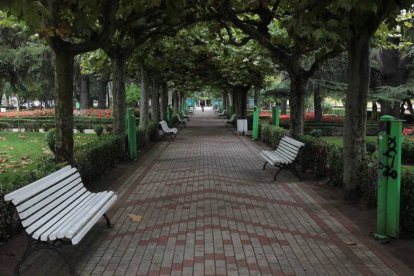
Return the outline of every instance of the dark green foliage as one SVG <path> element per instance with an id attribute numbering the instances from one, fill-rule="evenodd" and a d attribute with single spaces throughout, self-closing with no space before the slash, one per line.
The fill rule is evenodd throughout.
<path id="1" fill-rule="evenodd" d="M 322 135 L 322 130 L 320 129 L 313 129 L 309 131 L 308 135 L 315 137 L 321 137 Z"/>
<path id="2" fill-rule="evenodd" d="M 10 182 L 6 180 L 5 182 L 0 184 L 0 241 L 4 241 L 10 238 L 16 231 L 20 226 L 19 220 L 14 207 L 10 202 L 5 202 L 3 199 L 5 194 L 9 193 L 13 191 L 47 175 L 57 170 L 63 166 L 63 164 L 56 164 L 53 158 L 42 158 L 36 161 L 35 169 L 26 172 L 18 175 Z"/>
<path id="3" fill-rule="evenodd" d="M 321 139 L 307 135 L 302 135 L 297 138 L 305 144 L 305 146 L 301 151 L 299 156 L 299 160 L 303 170 L 309 170 L 313 171 L 318 178 L 327 176 L 327 168 L 330 160 L 328 159 L 330 150 L 332 145 L 325 141 Z"/>
<path id="4" fill-rule="evenodd" d="M 368 154 L 372 154 L 376 152 L 377 150 L 378 145 L 377 141 L 366 141 L 366 150 Z"/>
<path id="5" fill-rule="evenodd" d="M 101 137 L 103 133 L 104 127 L 101 125 L 96 125 L 95 127 L 94 125 L 94 130 L 98 137 Z"/>
<path id="6" fill-rule="evenodd" d="M 405 164 L 414 164 L 414 141 L 411 140 L 406 137 L 405 138 L 402 143 L 402 163 Z"/>
<path id="7" fill-rule="evenodd" d="M 55 139 L 56 135 L 55 132 L 55 128 L 52 128 L 48 130 L 45 137 L 46 141 L 47 144 L 50 150 L 54 153 L 55 153 Z"/>
<path id="8" fill-rule="evenodd" d="M 288 135 L 288 131 L 287 130 L 283 128 L 279 128 L 269 124 L 264 124 L 262 125 L 261 126 L 261 137 L 262 141 L 268 144 L 272 149 L 276 149 L 277 145 L 278 147 L 279 142 L 283 137 Z"/>
<path id="9" fill-rule="evenodd" d="M 121 153 L 121 142 L 118 136 L 111 135 L 104 135 L 97 141 L 92 142 L 94 143 L 89 143 L 80 147 L 75 150 L 75 159 L 76 165 L 82 177 L 83 181 L 87 182 L 88 181 L 99 178 L 107 169 L 114 166 L 117 161 L 122 157 L 118 155 Z"/>
<path id="10" fill-rule="evenodd" d="M 78 123 L 75 127 L 79 132 L 80 133 L 84 133 L 85 128 L 86 129 L 85 125 L 79 124 Z"/>
<path id="11" fill-rule="evenodd" d="M 330 146 L 330 150 L 328 155 L 327 168 L 327 175 L 329 182 L 332 186 L 343 187 L 343 171 L 344 167 L 343 158 L 343 147 L 341 146 L 331 144 Z"/>
<path id="12" fill-rule="evenodd" d="M 151 121 L 149 122 L 148 123 L 147 130 L 147 134 L 151 142 L 152 141 L 157 141 L 158 139 L 158 122 Z"/>
<path id="13" fill-rule="evenodd" d="M 146 133 L 145 129 L 139 128 L 138 127 L 136 131 L 137 139 L 137 149 L 140 149 L 146 142 Z"/>
<path id="14" fill-rule="evenodd" d="M 42 124 L 42 127 L 44 132 L 48 132 L 52 127 L 53 129 L 55 125 L 54 123 L 50 123 L 46 122 Z"/>
<path id="15" fill-rule="evenodd" d="M 400 225 L 402 230 L 412 234 L 414 234 L 414 172 L 405 170 L 404 169 L 402 173 L 401 184 L 401 197 L 400 220 Z"/>

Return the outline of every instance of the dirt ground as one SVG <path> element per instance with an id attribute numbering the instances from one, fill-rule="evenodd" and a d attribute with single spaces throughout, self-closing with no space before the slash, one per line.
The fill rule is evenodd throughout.
<path id="1" fill-rule="evenodd" d="M 336 188 L 330 186 L 321 182 L 311 181 L 306 185 L 310 185 L 312 189 L 325 199 L 327 203 L 336 208 L 357 225 L 364 232 L 368 235 L 375 231 L 376 210 L 367 208 L 365 204 L 360 204 L 348 205 L 344 203 L 342 191 Z M 8 242 L 0 245 L 0 275 L 12 275 L 19 258 L 23 253 L 26 243 L 26 238 L 22 232 Z M 380 244 L 393 255 L 404 263 L 412 270 L 414 276 L 414 239 L 403 236 L 399 239 L 390 241 L 385 243 Z M 125 177 L 137 161 L 118 164 L 110 173 L 104 176 L 99 181 L 99 188 L 104 189 L 111 186 L 111 184 L 121 177 Z M 94 186 L 96 187 L 97 183 L 91 185 L 91 190 L 94 190 Z"/>

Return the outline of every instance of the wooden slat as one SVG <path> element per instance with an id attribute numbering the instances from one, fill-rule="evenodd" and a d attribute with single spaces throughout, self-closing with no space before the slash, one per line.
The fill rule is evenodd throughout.
<path id="1" fill-rule="evenodd" d="M 305 144 L 301 142 L 287 136 L 284 136 L 283 139 L 292 144 L 298 146 L 296 147 L 301 147 L 305 146 Z"/>
<path id="2" fill-rule="evenodd" d="M 88 222 L 108 201 L 112 196 L 114 192 L 103 192 L 97 203 L 93 206 L 87 210 L 86 214 L 83 215 L 85 216 L 79 216 L 79 220 L 67 231 L 65 237 L 71 239 L 85 226 Z"/>
<path id="3" fill-rule="evenodd" d="M 82 182 L 81 181 L 79 173 L 76 173 L 67 178 L 55 185 L 50 187 L 49 189 L 45 190 L 21 204 L 16 207 L 17 211 L 22 214 L 27 209 L 34 206 L 34 205 L 39 206 L 39 210 L 43 205 L 44 207 L 44 202 L 41 202 L 46 198 L 56 198 L 52 195 L 65 187 L 65 191 L 66 190 L 70 187 L 72 187 L 78 183 Z M 74 181 L 77 180 L 75 184 Z M 25 217 L 20 217 L 23 218 Z"/>
<path id="4" fill-rule="evenodd" d="M 88 207 L 91 203 L 91 202 L 95 202 L 96 198 L 96 194 L 94 193 L 90 193 L 89 191 L 89 193 L 85 199 L 68 213 L 68 214 L 63 217 L 60 225 L 51 229 L 50 228 L 51 233 L 44 233 L 42 236 L 42 240 L 46 239 L 47 240 L 54 240 L 58 239 L 58 234 L 64 229 L 70 227 L 67 225 L 70 225 L 76 220 L 79 213 L 84 209 Z M 61 236 L 64 237 L 64 235 Z"/>
<path id="5" fill-rule="evenodd" d="M 51 241 L 56 239 L 51 238 L 51 235 L 66 224 L 72 218 L 76 215 L 83 206 L 93 198 L 93 193 L 89 192 L 82 194 L 80 198 L 76 201 L 72 202 L 64 211 L 63 209 L 61 216 L 57 216 L 52 219 L 46 224 L 36 230 L 31 236 L 35 239 L 39 239 L 43 241 Z"/>
<path id="6" fill-rule="evenodd" d="M 75 216 L 62 227 L 55 233 L 57 239 L 65 238 L 67 234 L 67 233 L 75 224 L 79 223 L 79 219 L 85 217 L 90 209 L 94 208 L 95 207 L 97 202 L 101 199 L 102 195 L 107 193 L 109 192 L 102 192 L 98 193 L 94 193 L 93 196 L 92 200 L 91 200 L 84 205 L 82 209 L 78 210 L 78 211 Z"/>
<path id="7" fill-rule="evenodd" d="M 4 196 L 4 201 L 8 201 L 12 200 L 13 204 L 17 205 L 21 202 L 37 193 L 55 184 L 56 180 L 68 177 L 70 175 L 77 171 L 74 167 L 72 170 L 70 166 L 67 166 L 49 175 L 19 189 Z"/>
<path id="8" fill-rule="evenodd" d="M 34 229 L 38 228 L 55 216 L 62 210 L 78 198 L 84 193 L 88 191 L 82 186 L 79 190 L 69 190 L 70 196 L 65 198 L 57 200 L 48 205 L 48 207 L 43 209 L 40 211 L 34 214 L 26 220 L 22 220 L 22 224 L 25 228 L 29 226 Z"/>
<path id="9" fill-rule="evenodd" d="M 78 244 L 81 240 L 89 231 L 96 223 L 98 220 L 102 218 L 103 214 L 105 214 L 110 207 L 116 202 L 117 197 L 114 193 L 109 199 L 105 204 L 105 205 L 101 207 L 99 211 L 95 214 L 95 216 L 90 219 L 87 223 L 71 240 L 72 244 L 74 245 Z"/>

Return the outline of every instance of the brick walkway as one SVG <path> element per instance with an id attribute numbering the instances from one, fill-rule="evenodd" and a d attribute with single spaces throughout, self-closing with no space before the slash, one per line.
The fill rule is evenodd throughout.
<path id="1" fill-rule="evenodd" d="M 364 233 L 335 210 L 331 208 L 303 182 L 298 182 L 287 172 L 282 172 L 277 183 L 271 181 L 276 169 L 271 167 L 262 171 L 263 162 L 258 155 L 260 147 L 245 136 L 237 136 L 230 128 L 225 128 L 222 120 L 216 118 L 210 109 L 203 113 L 199 111 L 192 117 L 186 128 L 180 128 L 176 141 L 171 141 L 166 137 L 140 160 L 135 168 L 114 184 L 120 199 L 109 214 L 115 226 L 107 230 L 103 220 L 87 235 L 79 246 L 66 249 L 81 275 L 287 275 L 407 275 L 412 274 L 396 260 L 388 255 Z M 68 269 L 55 253 L 35 253 L 23 268 L 23 275 L 64 275 Z M 128 213 L 143 216 L 143 222 L 137 223 L 129 220 Z"/>

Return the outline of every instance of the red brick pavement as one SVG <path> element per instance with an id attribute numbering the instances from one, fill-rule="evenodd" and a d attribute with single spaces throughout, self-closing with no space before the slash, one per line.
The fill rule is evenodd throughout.
<path id="1" fill-rule="evenodd" d="M 111 229 L 106 229 L 102 220 L 78 247 L 67 248 L 67 252 L 81 275 L 287 275 L 408 275 L 413 274 L 399 262 L 391 257 L 364 233 L 316 194 L 303 183 L 297 181 L 287 172 L 281 173 L 278 182 L 270 182 L 276 169 L 261 170 L 263 163 L 259 155 L 260 147 L 245 136 L 238 136 L 206 108 L 206 112 L 194 115 L 185 129 L 180 129 L 175 141 L 165 139 L 159 143 L 137 163 L 136 168 L 114 184 L 119 200 L 109 214 L 115 226 Z M 64 275 L 67 269 L 63 262 L 54 254 L 43 252 L 33 255 L 24 267 L 24 275 Z M 139 223 L 128 220 L 128 214 L 143 215 L 143 221 Z"/>

